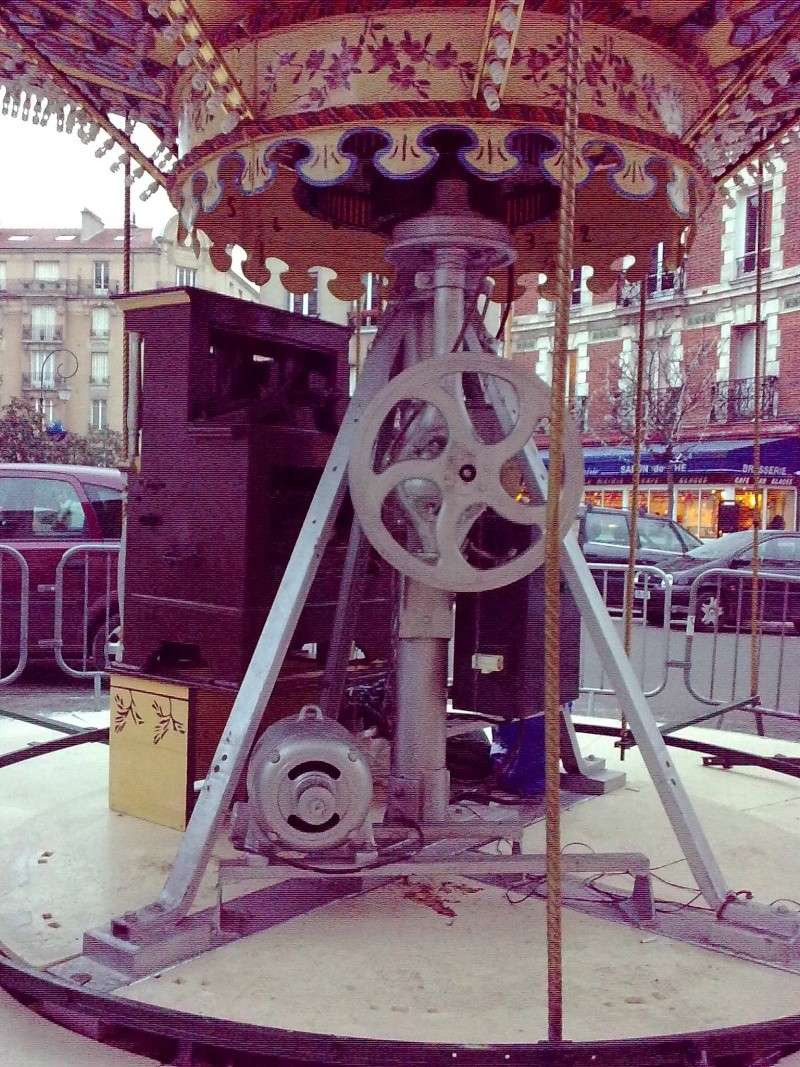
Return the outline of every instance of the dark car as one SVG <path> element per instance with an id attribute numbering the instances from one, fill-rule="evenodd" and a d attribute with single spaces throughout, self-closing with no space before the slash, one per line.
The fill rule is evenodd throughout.
<path id="1" fill-rule="evenodd" d="M 66 551 L 79 544 L 105 542 L 120 545 L 125 475 L 118 470 L 68 465 L 28 464 L 0 464 L 0 543 L 19 551 L 29 567 L 28 662 L 53 661 L 56 567 Z M 64 590 L 64 659 L 71 665 L 82 667 L 84 647 L 84 615 L 88 621 L 86 637 L 90 668 L 104 665 L 106 636 L 106 602 L 111 591 L 109 621 L 117 626 L 116 569 L 104 556 L 92 556 L 87 564 L 79 558 L 65 567 Z M 19 656 L 20 598 L 19 565 L 6 553 L 2 553 L 0 581 L 0 676 L 11 673 Z"/>
<path id="2" fill-rule="evenodd" d="M 627 510 L 589 506 L 579 520 L 579 539 L 586 561 L 591 564 L 627 564 L 629 557 L 630 531 L 630 515 Z M 694 549 L 702 545 L 701 541 L 675 521 L 650 514 L 637 516 L 637 547 L 635 561 L 640 566 L 648 565 L 665 569 Z M 625 572 L 594 568 L 595 579 L 610 607 L 621 607 L 624 599 Z"/>
<path id="3" fill-rule="evenodd" d="M 691 587 L 696 580 L 707 573 L 707 581 L 699 583 L 694 618 L 695 629 L 706 631 L 732 626 L 750 627 L 753 532 L 747 530 L 724 535 L 718 539 L 701 545 L 663 569 L 672 577 L 672 618 L 685 618 L 688 614 Z M 767 530 L 759 533 L 759 573 L 764 575 L 759 600 L 763 622 L 792 622 L 796 630 L 800 631 L 800 583 L 785 582 L 784 577 L 800 577 L 800 533 Z M 649 615 L 663 618 L 663 589 L 654 588 L 651 595 Z M 720 568 L 739 571 L 744 579 L 710 573 Z"/>

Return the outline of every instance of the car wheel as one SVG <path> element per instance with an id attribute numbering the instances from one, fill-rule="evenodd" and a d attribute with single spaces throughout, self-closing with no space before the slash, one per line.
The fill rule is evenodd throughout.
<path id="1" fill-rule="evenodd" d="M 115 613 L 110 616 L 107 627 L 105 618 L 102 619 L 92 634 L 90 641 L 90 664 L 92 669 L 96 671 L 107 671 L 114 658 L 108 656 L 109 643 L 113 641 L 119 629 L 120 621 L 119 615 Z"/>
<path id="2" fill-rule="evenodd" d="M 722 629 L 725 614 L 721 600 L 717 593 L 710 591 L 700 591 L 695 616 L 695 631 L 710 632 Z"/>

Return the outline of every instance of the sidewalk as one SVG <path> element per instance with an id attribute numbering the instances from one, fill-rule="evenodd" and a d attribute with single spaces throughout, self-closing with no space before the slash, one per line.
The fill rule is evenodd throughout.
<path id="1" fill-rule="evenodd" d="M 108 725 L 109 717 L 108 688 L 101 691 L 99 708 L 96 700 L 92 681 L 72 680 L 56 668 L 41 668 L 28 671 L 17 681 L 8 686 L 0 687 L 0 714 L 6 713 L 23 717 L 60 722 L 88 729 L 96 729 Z"/>

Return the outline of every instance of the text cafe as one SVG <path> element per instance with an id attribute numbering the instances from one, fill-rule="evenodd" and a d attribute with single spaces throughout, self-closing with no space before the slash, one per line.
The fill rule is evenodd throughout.
<path id="1" fill-rule="evenodd" d="M 700 538 L 713 538 L 730 531 L 749 528 L 760 509 L 762 527 L 797 530 L 797 487 L 800 482 L 800 436 L 764 439 L 761 443 L 761 493 L 756 494 L 753 482 L 753 440 L 683 442 L 676 446 L 668 468 L 662 450 L 655 446 L 642 449 L 639 506 L 652 514 L 667 515 L 670 510 L 670 472 L 672 484 L 672 517 Z M 587 501 L 597 506 L 630 507 L 633 456 L 631 448 L 588 447 L 584 451 Z"/>

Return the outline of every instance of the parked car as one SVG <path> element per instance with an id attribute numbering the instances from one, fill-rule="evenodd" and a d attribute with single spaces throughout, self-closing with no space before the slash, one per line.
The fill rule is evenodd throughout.
<path id="1" fill-rule="evenodd" d="M 585 558 L 591 564 L 627 564 L 629 560 L 630 528 L 630 515 L 628 510 L 588 506 L 580 517 L 578 535 Z M 678 523 L 668 518 L 648 514 L 637 516 L 637 538 L 636 563 L 665 569 L 675 561 L 683 558 L 691 551 L 702 545 L 701 541 Z M 605 594 L 608 607 L 622 607 L 624 599 L 625 572 L 594 569 L 595 581 Z"/>
<path id="2" fill-rule="evenodd" d="M 118 546 L 121 540 L 123 497 L 126 479 L 121 471 L 104 468 L 40 464 L 0 464 L 0 545 L 8 545 L 22 553 L 29 567 L 29 611 L 28 662 L 53 662 L 55 587 L 57 565 L 67 550 L 84 542 L 105 542 Z M 109 631 L 118 625 L 117 576 L 114 562 L 108 570 L 106 556 L 91 557 L 88 569 L 80 558 L 66 565 L 64 583 L 64 659 L 71 665 L 82 667 L 84 647 L 84 612 L 88 618 L 87 641 L 89 669 L 103 667 L 107 637 L 107 586 L 110 582 Z M 4 553 L 0 578 L 0 676 L 12 672 L 19 655 L 20 595 L 19 566 Z"/>
<path id="3" fill-rule="evenodd" d="M 750 629 L 750 617 L 753 535 L 751 529 L 727 534 L 714 541 L 703 544 L 663 568 L 672 578 L 672 618 L 687 618 L 691 587 L 695 580 L 712 570 L 722 568 L 740 571 L 746 580 L 709 574 L 707 581 L 699 584 L 695 615 L 695 628 L 703 632 L 738 625 Z M 781 531 L 762 531 L 759 535 L 759 573 L 764 575 L 760 598 L 763 621 L 774 622 L 789 621 L 800 633 L 800 583 L 794 584 L 783 581 L 783 576 L 800 577 L 800 534 Z M 652 590 L 648 615 L 663 618 L 664 589 L 656 587 Z"/>

